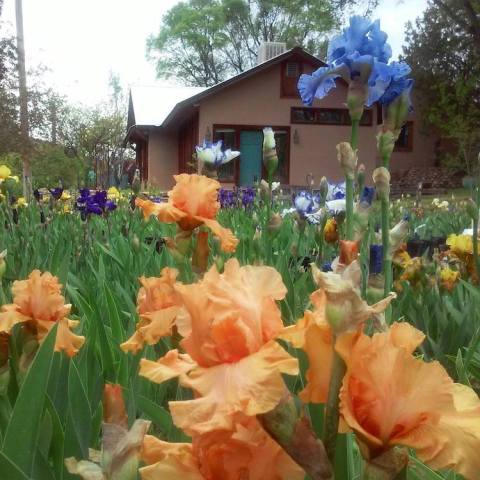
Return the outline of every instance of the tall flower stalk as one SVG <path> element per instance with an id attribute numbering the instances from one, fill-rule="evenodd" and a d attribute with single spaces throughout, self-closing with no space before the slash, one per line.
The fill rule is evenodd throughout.
<path id="1" fill-rule="evenodd" d="M 379 101 L 383 108 L 383 124 L 377 138 L 377 146 L 382 162 L 382 168 L 386 170 L 380 179 L 383 184 L 380 192 L 381 210 L 382 241 L 384 254 L 383 263 L 384 285 L 384 294 L 388 295 L 392 288 L 393 279 L 392 264 L 392 254 L 389 237 L 390 233 L 390 172 L 390 162 L 394 147 L 408 115 L 412 109 L 410 95 L 414 80 L 407 78 L 411 70 L 407 64 L 393 62 L 386 67 L 390 71 L 391 82 Z M 385 185 L 385 177 L 388 173 L 388 185 Z M 387 321 L 392 313 L 387 311 Z"/>
<path id="2" fill-rule="evenodd" d="M 354 183 L 356 171 L 359 126 L 365 106 L 371 106 L 381 98 L 393 80 L 394 71 L 387 63 L 391 55 L 391 48 L 386 41 L 388 35 L 381 31 L 379 21 L 372 22 L 365 18 L 355 16 L 350 19 L 350 24 L 342 33 L 331 40 L 328 49 L 328 65 L 320 68 L 311 75 L 301 75 L 298 86 L 304 104 L 312 105 L 314 98 L 324 98 L 332 88 L 336 88 L 335 79 L 341 77 L 348 85 L 347 104 L 352 124 L 350 143 L 343 142 L 337 146 L 338 157 L 346 179 L 346 239 L 351 241 L 354 237 Z M 324 439 L 327 452 L 331 461 L 334 461 L 339 419 L 339 396 L 340 388 L 345 372 L 345 364 L 338 354 L 334 351 L 332 371 L 326 409 Z"/>

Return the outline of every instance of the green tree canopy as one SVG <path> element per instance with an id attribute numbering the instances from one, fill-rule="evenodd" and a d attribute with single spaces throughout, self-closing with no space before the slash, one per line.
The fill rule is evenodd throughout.
<path id="1" fill-rule="evenodd" d="M 325 45 L 326 35 L 338 27 L 343 13 L 347 7 L 359 3 L 370 8 L 377 4 L 376 0 L 365 2 L 354 0 L 189 0 L 180 3 L 171 8 L 163 18 L 159 34 L 148 39 L 147 50 L 150 57 L 156 64 L 158 76 L 166 78 L 173 76 L 188 85 L 211 86 L 235 74 L 240 73 L 255 65 L 259 46 L 264 41 L 286 42 L 288 48 L 295 46 L 301 46 L 316 55 L 321 54 Z"/>
<path id="2" fill-rule="evenodd" d="M 445 0 L 441 2 L 432 0 L 424 14 L 414 25 L 410 23 L 407 27 L 407 40 L 404 49 L 404 58 L 412 67 L 415 80 L 416 104 L 427 127 L 439 133 L 442 137 L 450 140 L 450 147 L 442 159 L 471 173 L 480 149 L 480 59 L 474 30 L 466 31 L 463 25 L 456 22 L 450 11 L 461 12 L 465 3 L 480 3 L 460 0 Z"/>

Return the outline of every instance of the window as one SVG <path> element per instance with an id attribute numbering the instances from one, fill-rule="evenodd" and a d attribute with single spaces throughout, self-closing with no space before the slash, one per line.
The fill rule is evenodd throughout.
<path id="1" fill-rule="evenodd" d="M 394 151 L 412 151 L 413 147 L 413 122 L 408 120 L 402 128 L 399 136 L 395 144 Z"/>
<path id="2" fill-rule="evenodd" d="M 350 117 L 347 109 L 333 108 L 318 108 L 296 107 L 292 107 L 291 112 L 291 124 L 310 124 L 333 125 L 351 125 Z M 373 119 L 372 110 L 365 110 L 360 123 L 361 126 L 371 126 Z"/>
<path id="3" fill-rule="evenodd" d="M 235 129 L 231 128 L 226 128 L 222 129 L 216 129 L 214 132 L 214 143 L 221 139 L 223 142 L 223 150 L 229 149 L 236 150 L 236 133 Z M 219 181 L 228 182 L 235 182 L 235 172 L 237 159 L 235 159 L 230 162 L 226 164 L 220 166 L 217 172 Z"/>
<path id="4" fill-rule="evenodd" d="M 295 62 L 287 62 L 286 67 L 286 76 L 289 77 L 293 77 L 298 78 L 300 73 L 299 74 L 300 71 L 299 64 Z"/>
<path id="5" fill-rule="evenodd" d="M 274 181 L 278 181 L 283 184 L 289 184 L 290 134 L 290 126 L 279 127 L 273 127 L 275 136 L 277 153 L 279 161 L 277 171 L 274 177 Z M 223 149 L 230 148 L 236 150 L 241 150 L 241 144 L 242 132 L 258 132 L 262 135 L 263 126 L 255 125 L 223 125 L 213 125 L 213 137 L 214 141 L 223 140 L 224 144 Z M 221 166 L 218 172 L 218 180 L 224 182 L 232 182 L 240 184 L 242 176 L 242 158 L 240 157 L 227 164 Z M 262 178 L 266 178 L 266 173 L 263 166 L 262 157 L 262 145 L 260 141 L 258 145 L 258 158 L 260 162 L 259 168 Z"/>
<path id="6" fill-rule="evenodd" d="M 313 66 L 306 62 L 301 58 L 296 58 L 294 57 L 286 61 L 281 64 L 280 72 L 281 70 L 280 96 L 283 98 L 299 98 L 299 96 L 297 88 L 298 80 L 301 74 L 305 73 L 309 73 L 313 70 Z"/>

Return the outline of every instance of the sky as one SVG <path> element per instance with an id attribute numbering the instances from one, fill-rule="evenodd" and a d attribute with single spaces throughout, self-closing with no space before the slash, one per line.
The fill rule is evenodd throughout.
<path id="1" fill-rule="evenodd" d="M 133 84 L 149 85 L 156 83 L 154 65 L 146 59 L 146 40 L 149 35 L 157 33 L 164 13 L 180 0 L 23 0 L 25 42 L 27 67 L 42 64 L 48 67 L 47 82 L 73 102 L 93 105 L 106 99 L 109 93 L 108 83 L 111 72 L 119 75 L 123 86 L 127 88 Z M 400 53 L 404 37 L 404 26 L 407 21 L 413 20 L 422 13 L 428 0 L 381 0 L 381 4 L 371 18 L 381 18 L 382 30 L 387 31 L 395 58 Z M 15 15 L 15 0 L 4 0 L 4 12 L 1 19 L 7 22 L 6 28 L 14 33 Z"/>

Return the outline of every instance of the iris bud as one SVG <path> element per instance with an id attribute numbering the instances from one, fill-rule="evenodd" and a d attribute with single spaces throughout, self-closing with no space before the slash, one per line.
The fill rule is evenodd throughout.
<path id="1" fill-rule="evenodd" d="M 278 156 L 277 156 L 275 139 L 273 130 L 269 126 L 263 129 L 264 138 L 263 147 L 263 162 L 269 178 L 273 178 L 272 177 L 278 166 Z"/>
<path id="2" fill-rule="evenodd" d="M 378 151 L 383 159 L 389 159 L 394 149 L 396 138 L 395 133 L 389 130 L 385 130 L 387 131 L 382 131 L 377 134 L 377 147 Z"/>
<path id="3" fill-rule="evenodd" d="M 387 168 L 383 167 L 379 167 L 374 170 L 373 175 L 373 180 L 375 184 L 376 190 L 380 199 L 384 200 L 388 200 L 390 193 L 390 174 Z"/>
<path id="4" fill-rule="evenodd" d="M 357 167 L 357 153 L 352 148 L 350 142 L 342 142 L 337 145 L 337 158 L 344 173 L 347 178 L 354 179 L 356 167 Z"/>
<path id="5" fill-rule="evenodd" d="M 327 177 L 323 176 L 320 181 L 319 188 L 320 201 L 320 205 L 322 208 L 325 204 L 328 193 L 329 187 Z"/>

